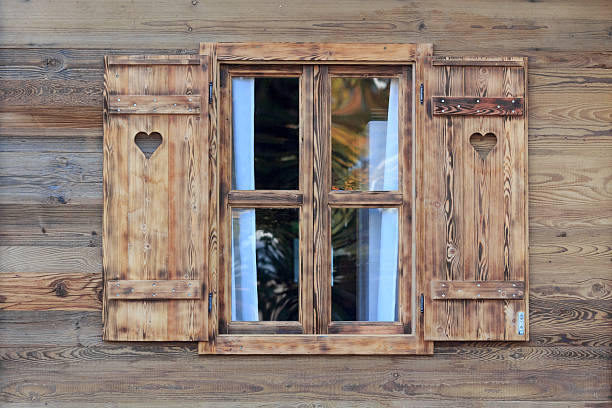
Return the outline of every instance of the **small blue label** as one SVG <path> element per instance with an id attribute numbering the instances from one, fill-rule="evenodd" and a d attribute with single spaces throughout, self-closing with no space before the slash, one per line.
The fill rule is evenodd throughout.
<path id="1" fill-rule="evenodd" d="M 517 327 L 518 335 L 524 335 L 525 333 L 525 327 L 524 312 L 519 312 L 518 314 L 518 318 Z"/>

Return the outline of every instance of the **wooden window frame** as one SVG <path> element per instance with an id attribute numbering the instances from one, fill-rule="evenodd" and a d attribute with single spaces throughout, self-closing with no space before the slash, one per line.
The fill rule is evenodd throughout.
<path id="1" fill-rule="evenodd" d="M 418 84 L 423 84 L 424 64 L 432 58 L 433 49 L 430 44 L 408 44 L 232 43 L 200 43 L 200 55 L 208 55 L 212 78 L 210 105 L 209 162 L 210 235 L 209 264 L 210 299 L 208 341 L 199 343 L 199 353 L 204 354 L 433 354 L 433 343 L 423 339 L 423 315 L 417 312 L 419 302 L 416 293 L 424 293 L 426 284 L 421 267 L 417 268 L 414 253 L 416 228 L 411 224 L 418 166 L 415 149 L 424 127 L 425 105 L 418 103 Z M 400 186 L 399 192 L 330 192 L 331 170 L 331 143 L 321 143 L 328 136 L 330 123 L 329 100 L 320 100 L 321 95 L 330 95 L 326 90 L 331 73 L 358 74 L 372 66 L 371 72 L 380 73 L 382 66 L 411 66 L 411 87 L 400 87 L 400 96 L 411 102 L 411 128 L 404 127 L 404 134 L 412 137 L 401 137 Z M 327 216 L 313 216 L 319 225 L 300 222 L 300 243 L 314 241 L 318 233 L 328 245 L 312 254 L 303 254 L 310 249 L 300 244 L 300 293 L 311 292 L 316 296 L 300 296 L 300 317 L 299 328 L 292 322 L 228 322 L 229 304 L 226 293 L 230 275 L 227 243 L 230 206 L 243 207 L 300 207 L 300 220 L 312 218 L 314 212 L 323 207 Z M 410 288 L 400 286 L 397 293 L 410 292 L 411 302 L 400 302 L 404 307 L 399 315 L 411 317 L 401 322 L 330 322 L 331 306 L 331 289 L 329 273 L 315 273 L 313 277 L 303 272 L 318 269 L 327 271 L 330 260 L 330 207 L 395 207 L 400 209 L 400 234 L 411 234 L 410 246 L 400 248 L 400 259 L 409 258 L 412 279 Z M 297 191 L 229 191 L 229 175 L 226 149 L 230 149 L 228 103 L 227 66 L 233 72 L 276 76 L 286 72 L 300 73 L 300 104 L 300 185 Z M 316 120 L 303 105 L 311 102 L 317 110 L 315 116 L 326 120 Z M 405 114 L 400 110 L 400 123 L 405 122 Z M 306 146 L 315 146 L 322 151 L 314 152 Z M 399 238 L 400 246 L 409 241 Z M 309 143 L 309 134 L 315 143 Z M 324 159 L 315 162 L 315 156 Z M 406 217 L 405 211 L 410 211 L 410 217 Z"/>

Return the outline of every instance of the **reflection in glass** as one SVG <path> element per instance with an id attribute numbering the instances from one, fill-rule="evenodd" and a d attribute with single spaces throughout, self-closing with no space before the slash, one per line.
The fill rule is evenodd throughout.
<path id="1" fill-rule="evenodd" d="M 331 132 L 332 142 L 332 190 L 350 190 L 391 191 L 398 190 L 398 78 L 355 78 L 333 77 L 332 82 Z"/>
<path id="2" fill-rule="evenodd" d="M 299 321 L 299 209 L 233 209 L 232 211 L 232 249 L 231 308 L 233 321 Z"/>
<path id="3" fill-rule="evenodd" d="M 233 146 L 232 165 L 232 188 L 239 190 L 268 189 L 298 189 L 299 147 L 299 78 L 253 78 L 233 77 L 232 82 L 232 142 Z"/>
<path id="4" fill-rule="evenodd" d="M 332 321 L 397 321 L 398 237 L 398 208 L 333 208 L 332 216 Z"/>

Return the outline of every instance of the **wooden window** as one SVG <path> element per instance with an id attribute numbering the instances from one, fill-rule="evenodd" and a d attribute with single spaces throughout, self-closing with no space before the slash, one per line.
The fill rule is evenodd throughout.
<path id="1" fill-rule="evenodd" d="M 278 44 L 202 43 L 198 57 L 108 57 L 106 71 L 104 193 L 105 340 L 199 340 L 200 354 L 318 353 L 323 354 L 431 354 L 434 340 L 528 340 L 528 312 L 526 184 L 526 60 L 519 58 L 433 59 L 431 45 L 397 44 Z"/>

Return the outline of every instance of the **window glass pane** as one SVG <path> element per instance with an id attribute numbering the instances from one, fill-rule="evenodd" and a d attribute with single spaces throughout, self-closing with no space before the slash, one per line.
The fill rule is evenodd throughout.
<path id="1" fill-rule="evenodd" d="M 266 189 L 298 189 L 299 151 L 299 78 L 254 78 L 234 77 L 232 83 L 232 189 L 243 190 Z"/>
<path id="2" fill-rule="evenodd" d="M 333 208 L 332 213 L 332 321 L 397 321 L 398 239 L 398 208 Z"/>
<path id="3" fill-rule="evenodd" d="M 299 321 L 299 209 L 234 209 L 232 211 L 232 274 L 231 279 L 232 321 Z"/>
<path id="4" fill-rule="evenodd" d="M 391 191 L 398 190 L 398 79 L 386 78 L 355 78 L 333 77 L 332 82 L 331 130 L 332 144 L 332 190 L 358 190 Z"/>

